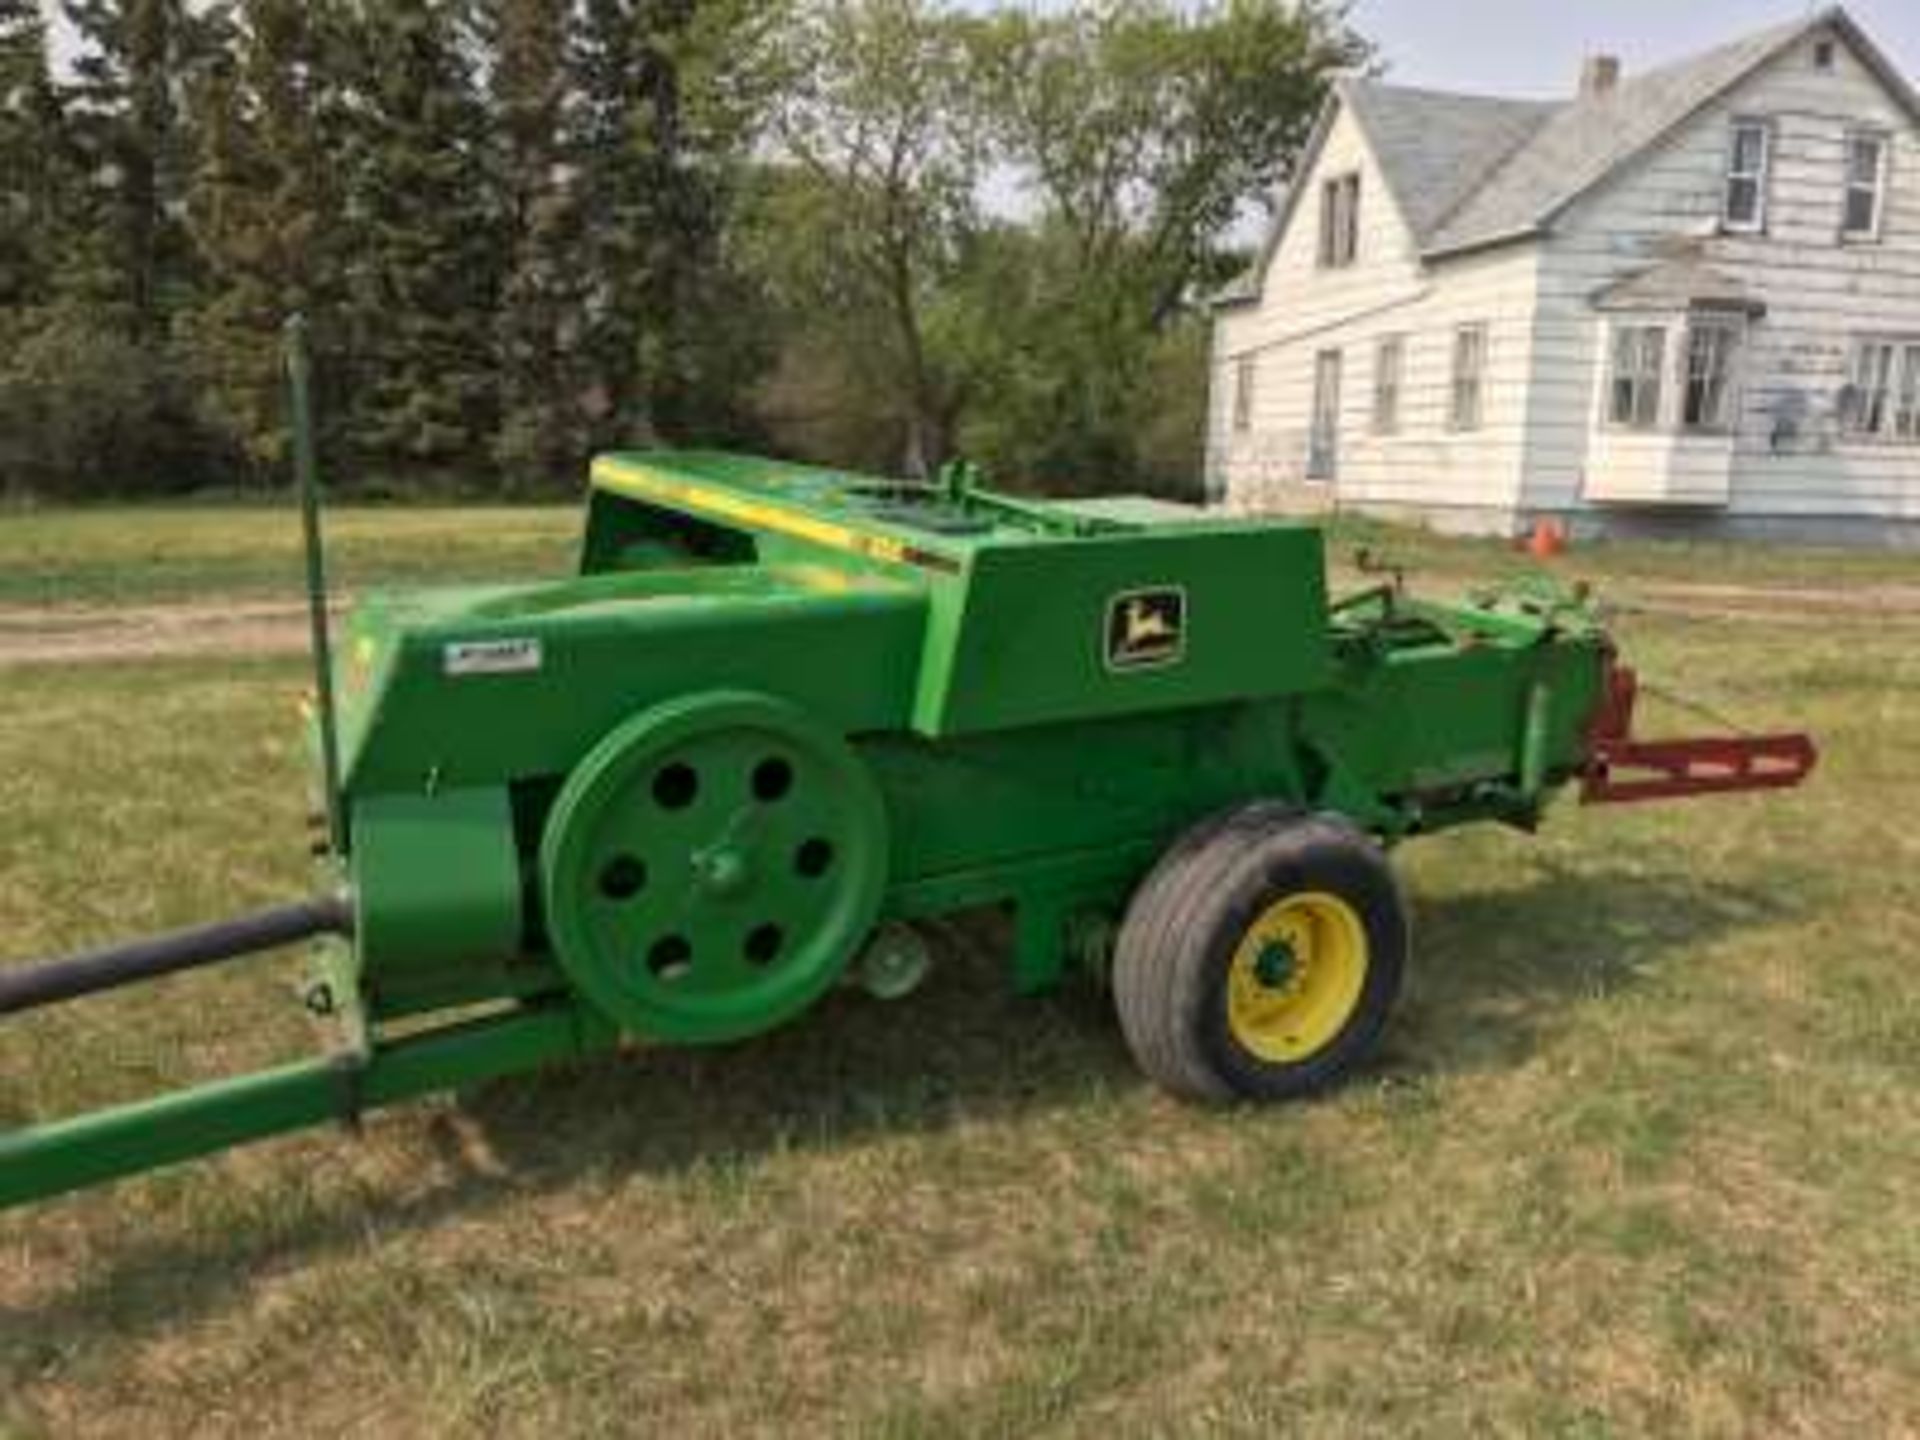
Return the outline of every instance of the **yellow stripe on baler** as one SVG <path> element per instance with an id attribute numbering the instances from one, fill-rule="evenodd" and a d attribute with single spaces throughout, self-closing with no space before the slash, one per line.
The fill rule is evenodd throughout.
<path id="1" fill-rule="evenodd" d="M 677 479 L 648 468 L 604 459 L 594 462 L 593 481 L 610 490 L 635 498 L 673 503 L 701 513 L 886 562 L 901 564 L 919 564 L 920 556 L 904 544 L 777 506 Z"/>

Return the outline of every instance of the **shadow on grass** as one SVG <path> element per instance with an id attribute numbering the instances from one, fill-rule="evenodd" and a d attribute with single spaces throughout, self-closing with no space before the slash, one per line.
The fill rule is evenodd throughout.
<path id="1" fill-rule="evenodd" d="M 831 1000 L 805 1024 L 728 1050 L 650 1050 L 486 1088 L 461 1102 L 460 1113 L 485 1136 L 491 1159 L 476 1165 L 443 1111 L 411 1145 L 437 1150 L 444 1179 L 400 1201 L 365 1191 L 335 1195 L 256 1228 L 163 1229 L 123 1247 L 41 1308 L 0 1311 L 0 1331 L 22 1337 L 41 1358 L 0 1348 L 0 1378 L 22 1382 L 51 1356 L 108 1339 L 122 1343 L 239 1304 L 255 1272 L 318 1260 L 571 1185 L 705 1168 L 719 1173 L 775 1151 L 852 1149 L 874 1135 L 934 1134 L 958 1122 L 1036 1116 L 1127 1094 L 1142 1086 L 1101 998 L 1085 993 L 1039 1002 L 1016 999 L 1001 984 L 1004 926 L 987 917 L 940 926 L 936 977 L 915 1001 L 890 1007 L 851 997 Z M 1522 887 L 1416 903 L 1417 968 L 1385 1053 L 1372 1069 L 1375 1080 L 1499 1069 L 1526 1061 L 1574 1003 L 1630 985 L 1660 960 L 1730 931 L 1768 926 L 1785 911 L 1776 894 L 1672 876 L 1543 868 L 1535 861 Z"/>
<path id="2" fill-rule="evenodd" d="M 1383 1060 L 1391 1074 L 1475 1073 L 1515 1067 L 1537 1054 L 1552 1028 L 1566 1024 L 1576 1004 L 1631 987 L 1656 967 L 1727 934 L 1762 929 L 1805 911 L 1805 882 L 1736 884 L 1689 875 L 1681 865 L 1666 873 L 1568 867 L 1534 856 L 1526 885 L 1414 903 L 1415 963 Z"/>

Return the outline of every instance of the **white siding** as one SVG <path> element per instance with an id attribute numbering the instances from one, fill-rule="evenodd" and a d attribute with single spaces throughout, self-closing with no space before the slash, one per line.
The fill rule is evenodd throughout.
<path id="1" fill-rule="evenodd" d="M 1210 480 L 1235 508 L 1258 510 L 1315 508 L 1328 505 L 1511 510 L 1518 498 L 1524 445 L 1536 262 L 1533 247 L 1521 246 L 1462 260 L 1429 275 L 1357 126 L 1344 111 L 1336 117 L 1270 264 L 1259 304 L 1220 313 L 1215 332 L 1208 452 Z M 1331 485 L 1307 483 L 1306 468 L 1316 355 L 1332 348 L 1342 353 L 1338 466 Z M 1362 176 L 1359 257 L 1351 267 L 1321 268 L 1317 263 L 1321 180 L 1357 169 Z M 1459 434 L 1449 427 L 1454 331 L 1465 324 L 1484 324 L 1489 332 L 1481 427 Z M 1398 424 L 1391 436 L 1372 433 L 1377 341 L 1386 336 L 1404 337 Z M 1251 356 L 1256 376 L 1250 426 L 1242 432 L 1233 427 L 1235 376 L 1240 360 Z"/>
<path id="2" fill-rule="evenodd" d="M 1239 509 L 1292 509 L 1352 505 L 1425 514 L 1437 522 L 1510 527 L 1532 512 L 1684 513 L 1766 523 L 1920 521 L 1920 446 L 1842 436 L 1837 411 L 1856 338 L 1920 336 L 1920 125 L 1841 39 L 1830 71 L 1813 65 L 1816 30 L 1557 217 L 1547 237 L 1423 263 L 1352 117 L 1338 112 L 1275 253 L 1258 303 L 1220 312 L 1215 333 L 1208 455 L 1210 484 Z M 1703 262 L 1739 280 L 1767 311 L 1749 330 L 1740 363 L 1736 429 L 1729 440 L 1675 434 L 1683 341 L 1676 339 L 1667 381 L 1669 416 L 1662 434 L 1621 434 L 1603 425 L 1607 319 L 1592 304 L 1603 287 L 1655 264 L 1682 239 L 1701 248 Z M 1724 235 L 1719 224 L 1733 118 L 1764 118 L 1773 130 L 1764 235 Z M 1846 135 L 1862 128 L 1893 137 L 1879 242 L 1842 242 Z M 1344 357 L 1337 476 L 1329 486 L 1304 481 L 1316 354 L 1328 348 Z M 1359 263 L 1344 269 L 1317 266 L 1320 181 L 1357 168 L 1363 178 Z M 1448 428 L 1453 330 L 1476 321 L 1489 327 L 1484 425 L 1464 435 Z M 1388 334 L 1405 337 L 1397 433 L 1372 434 L 1376 342 Z M 1234 373 L 1251 356 L 1256 376 L 1250 426 L 1233 427 Z"/>
<path id="3" fill-rule="evenodd" d="M 1848 47 L 1839 45 L 1831 72 L 1814 68 L 1811 37 L 1695 117 L 1660 147 L 1570 209 L 1542 245 L 1524 498 L 1528 510 L 1579 508 L 1589 467 L 1608 467 L 1610 493 L 1679 501 L 1726 492 L 1725 513 L 1736 518 L 1852 517 L 1920 520 L 1920 447 L 1841 438 L 1835 414 L 1855 335 L 1884 333 L 1920 335 L 1920 128 Z M 1703 238 L 1707 263 L 1740 280 L 1768 309 L 1748 335 L 1737 433 L 1732 444 L 1598 435 L 1605 325 L 1590 299 L 1604 285 L 1654 262 L 1657 242 L 1676 234 Z M 1730 123 L 1736 116 L 1766 119 L 1774 128 L 1765 235 L 1718 236 Z M 1882 238 L 1877 244 L 1840 243 L 1845 137 L 1852 128 L 1878 129 L 1894 136 Z M 1804 407 L 1807 420 L 1776 445 L 1776 418 L 1783 407 Z"/>

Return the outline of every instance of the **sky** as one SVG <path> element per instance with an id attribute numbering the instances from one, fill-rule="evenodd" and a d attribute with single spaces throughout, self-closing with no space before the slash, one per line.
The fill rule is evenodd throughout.
<path id="1" fill-rule="evenodd" d="M 1351 23 L 1378 45 L 1390 79 L 1407 84 L 1524 97 L 1552 98 L 1571 92 L 1583 57 L 1594 52 L 1621 56 L 1630 74 L 1824 7 L 1801 0 L 1479 0 L 1355 0 Z M 1854 0 L 1847 8 L 1907 76 L 1920 80 L 1920 0 Z M 964 0 L 970 8 L 987 9 L 992 0 Z M 58 9 L 55 0 L 41 0 L 49 14 Z M 55 38 L 64 56 L 65 38 Z"/>
<path id="2" fill-rule="evenodd" d="M 1572 92 L 1584 56 L 1603 52 L 1620 56 L 1629 75 L 1827 7 L 1800 0 L 1554 0 L 1356 0 L 1350 23 L 1379 46 L 1391 80 L 1406 84 L 1530 98 L 1556 98 Z M 1846 9 L 1906 76 L 1920 81 L 1920 4 L 1913 0 L 1851 0 Z"/>

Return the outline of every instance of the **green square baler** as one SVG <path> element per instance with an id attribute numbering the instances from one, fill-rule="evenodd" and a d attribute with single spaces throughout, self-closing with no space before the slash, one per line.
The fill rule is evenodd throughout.
<path id="1" fill-rule="evenodd" d="M 1412 600 L 1394 583 L 1330 602 L 1319 527 L 1287 520 L 1239 521 L 1140 499 L 1044 504 L 983 492 L 962 467 L 921 485 L 708 453 L 604 456 L 594 467 L 579 576 L 553 583 L 372 596 L 353 611 L 336 657 L 317 606 L 316 843 L 323 879 L 316 900 L 53 964 L 0 969 L 0 1014 L 304 940 L 316 950 L 308 1006 L 338 1023 L 339 1044 L 322 1059 L 0 1135 L 0 1206 L 33 1200 L 407 1098 L 639 1042 L 734 1043 L 796 1019 L 838 982 L 892 998 L 911 990 L 930 958 L 914 922 L 958 909 L 1002 905 L 1012 912 L 1011 984 L 1037 993 L 1082 970 L 1109 984 L 1128 1045 L 1153 1080 L 1194 1099 L 1284 1099 L 1348 1073 L 1376 1042 L 1398 988 L 1409 937 L 1387 852 L 1397 841 L 1479 820 L 1532 828 L 1560 789 L 1612 801 L 1793 785 L 1814 763 L 1804 736 L 1645 743 L 1630 736 L 1633 681 L 1583 597 L 1525 584 L 1454 606 Z"/>

